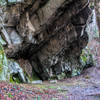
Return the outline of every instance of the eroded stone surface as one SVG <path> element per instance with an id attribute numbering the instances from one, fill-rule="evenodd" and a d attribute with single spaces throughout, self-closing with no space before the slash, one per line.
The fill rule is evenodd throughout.
<path id="1" fill-rule="evenodd" d="M 88 42 L 88 36 L 86 30 L 86 23 L 87 25 L 89 15 L 91 15 L 91 12 L 88 6 L 88 0 L 81 0 L 83 1 L 78 0 L 74 1 L 75 0 L 48 0 L 40 1 L 42 0 L 37 1 L 35 0 L 34 2 L 30 1 L 31 2 L 27 3 L 28 1 L 24 1 L 27 2 L 24 4 L 16 3 L 15 5 L 9 6 L 5 10 L 4 8 L 4 12 L 5 13 L 0 16 L 5 16 L 3 21 L 4 23 L 4 29 L 6 30 L 6 34 L 10 34 L 4 39 L 9 39 L 6 41 L 12 41 L 5 50 L 7 55 L 9 58 L 29 60 L 30 65 L 31 64 L 32 68 L 37 75 L 43 80 L 53 77 L 62 77 L 59 75 L 65 75 L 74 76 L 73 72 L 75 72 L 77 68 L 81 69 L 82 65 L 79 62 L 79 58 L 83 48 L 85 48 Z M 30 74 L 30 72 L 28 69 L 27 73 Z M 2 33 L 4 36 L 3 32 Z"/>

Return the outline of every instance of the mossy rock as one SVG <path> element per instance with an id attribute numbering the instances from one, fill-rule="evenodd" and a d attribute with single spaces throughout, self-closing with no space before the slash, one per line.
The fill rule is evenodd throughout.
<path id="1" fill-rule="evenodd" d="M 32 76 L 29 76 L 25 70 L 21 68 L 21 67 L 16 61 L 12 60 L 8 60 L 10 61 L 9 64 L 11 66 L 13 66 L 8 68 L 10 69 L 9 72 L 10 70 L 9 75 L 10 75 L 9 78 L 10 82 L 13 83 L 31 83 L 33 81 L 40 80 L 34 72 L 33 71 Z M 14 70 L 11 69 L 13 68 Z"/>
<path id="2" fill-rule="evenodd" d="M 60 80 L 65 78 L 66 76 L 66 74 L 62 72 L 61 74 L 57 75 L 57 79 Z"/>
<path id="3" fill-rule="evenodd" d="M 95 63 L 93 59 L 92 53 L 91 52 L 89 48 L 87 47 L 84 49 L 83 49 L 79 59 L 79 65 L 76 66 L 78 67 L 75 67 L 72 71 L 72 76 L 76 76 L 81 74 L 83 70 L 94 65 Z"/>
<path id="4" fill-rule="evenodd" d="M 10 74 L 10 82 L 13 83 L 22 83 L 22 82 L 19 76 L 17 75 L 19 74 Z"/>
<path id="5" fill-rule="evenodd" d="M 89 48 L 86 48 L 82 50 L 82 54 L 80 56 L 80 62 L 83 67 L 88 67 L 93 66 L 95 62 L 94 62 L 93 58 L 92 53 L 91 53 Z"/>
<path id="6" fill-rule="evenodd" d="M 29 76 L 24 70 L 24 74 L 26 77 L 28 82 L 31 83 L 33 81 L 40 80 L 40 79 L 33 71 L 32 76 Z"/>
<path id="7" fill-rule="evenodd" d="M 7 76 L 8 67 L 7 66 L 7 62 L 8 64 L 6 56 L 3 49 L 2 45 L 0 43 L 0 80 L 6 80 Z"/>

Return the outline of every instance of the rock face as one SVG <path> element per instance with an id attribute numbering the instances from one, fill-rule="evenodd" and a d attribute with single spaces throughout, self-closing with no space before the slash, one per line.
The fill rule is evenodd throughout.
<path id="1" fill-rule="evenodd" d="M 89 3 L 88 0 L 32 0 L 29 0 L 25 1 L 20 2 L 22 3 L 17 2 L 13 4 L 6 7 L 4 10 L 2 6 L 1 9 L 1 17 L 2 21 L 0 26 L 1 28 L 1 32 L 3 37 L 6 41 L 7 42 L 7 46 L 5 47 L 5 51 L 8 57 L 8 58 L 12 58 L 18 60 L 23 59 L 28 62 L 31 66 L 32 67 L 28 68 L 30 66 L 28 66 L 22 69 L 31 69 L 32 69 L 32 71 L 26 72 L 31 75 L 33 70 L 38 75 L 40 79 L 45 80 L 49 78 L 55 77 L 59 79 L 59 77 L 63 76 L 65 77 L 69 75 L 70 76 L 74 76 L 75 74 L 79 74 L 79 70 L 84 69 L 81 67 L 83 67 L 80 61 L 80 54 L 82 53 L 82 49 L 85 48 L 88 42 L 88 36 L 86 30 L 86 23 L 87 25 L 89 15 L 91 15 L 91 11 L 88 6 Z"/>
<path id="2" fill-rule="evenodd" d="M 7 59 L 4 53 L 4 51 L 2 45 L 0 43 L 0 80 L 6 81 L 7 73 L 8 68 L 7 65 Z"/>

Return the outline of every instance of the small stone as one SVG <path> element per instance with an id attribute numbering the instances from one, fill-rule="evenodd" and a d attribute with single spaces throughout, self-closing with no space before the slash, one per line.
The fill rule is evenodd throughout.
<path id="1" fill-rule="evenodd" d="M 38 80 L 36 81 L 32 81 L 32 84 L 42 84 L 43 83 L 42 80 Z"/>
<path id="2" fill-rule="evenodd" d="M 50 83 L 55 84 L 53 83 L 57 83 L 57 80 L 50 80 Z"/>

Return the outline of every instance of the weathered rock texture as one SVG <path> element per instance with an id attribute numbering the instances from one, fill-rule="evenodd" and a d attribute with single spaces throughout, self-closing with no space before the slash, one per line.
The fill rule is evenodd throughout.
<path id="1" fill-rule="evenodd" d="M 88 36 L 86 30 L 85 30 L 89 15 L 91 14 L 91 12 L 88 6 L 88 0 L 32 0 L 26 0 L 25 2 L 13 4 L 6 7 L 6 9 L 0 8 L 2 9 L 4 13 L 2 14 L 3 20 L 3 27 L 1 24 L 1 31 L 2 35 L 6 41 L 8 46 L 8 47 L 5 48 L 5 51 L 8 57 L 11 58 L 15 59 L 20 61 L 20 59 L 28 60 L 30 63 L 33 71 L 43 80 L 56 76 L 58 79 L 60 74 L 61 76 L 63 72 L 64 76 L 69 75 L 74 75 L 74 71 L 78 70 L 76 69 L 81 69 L 82 66 L 79 60 L 82 49 L 85 48 L 88 42 Z M 30 76 L 32 72 L 29 69 L 29 71 Z M 28 65 L 27 68 L 28 70 Z"/>

